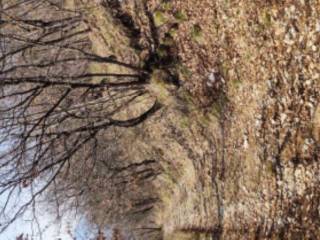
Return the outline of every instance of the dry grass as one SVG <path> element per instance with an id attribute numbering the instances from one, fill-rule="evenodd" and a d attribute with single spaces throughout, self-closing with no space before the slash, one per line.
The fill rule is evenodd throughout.
<path id="1" fill-rule="evenodd" d="M 293 193 L 292 184 L 300 187 L 302 195 L 307 194 L 300 185 L 308 182 L 307 174 L 317 179 L 313 163 L 318 160 L 319 132 L 318 128 L 319 115 L 316 109 L 319 102 L 320 67 L 319 48 L 320 42 L 319 1 L 206 1 L 186 0 L 184 1 L 172 1 L 168 4 L 157 1 L 151 1 L 150 7 L 157 10 L 157 17 L 161 16 L 159 29 L 163 37 L 167 32 L 173 39 L 181 61 L 180 75 L 183 86 L 201 106 L 208 110 L 224 104 L 230 106 L 224 110 L 232 110 L 220 116 L 226 126 L 224 147 L 226 159 L 225 185 L 228 186 L 224 193 L 224 204 L 244 206 L 235 211 L 243 212 L 243 222 L 234 224 L 238 226 L 260 221 L 261 216 L 281 219 L 287 221 L 284 213 L 279 214 L 283 206 L 277 192 L 284 194 L 288 204 L 295 199 L 288 196 Z M 282 175 L 279 171 L 287 171 L 293 174 L 292 163 L 303 165 L 302 175 L 296 183 L 292 183 L 292 179 L 288 173 Z M 208 79 L 212 71 L 217 72 L 226 82 L 210 86 Z M 224 95 L 225 102 L 218 101 Z M 261 203 L 268 206 L 261 209 Z M 298 163 L 294 163 L 296 159 L 300 159 Z M 257 208 L 249 210 L 253 205 Z M 222 90 L 226 93 L 221 95 Z"/>
<path id="2" fill-rule="evenodd" d="M 176 172 L 161 181 L 168 189 L 163 189 L 163 200 L 166 205 L 160 211 L 163 225 L 174 230 L 194 224 L 201 228 L 210 222 L 214 225 L 217 216 L 205 216 L 206 210 L 199 214 L 206 201 L 216 203 L 215 199 L 206 199 L 211 193 L 212 184 L 203 169 L 215 167 L 215 177 L 218 182 L 224 213 L 222 223 L 225 228 L 225 239 L 249 239 L 257 237 L 256 229 L 260 227 L 264 230 L 261 236 L 269 231 L 272 224 L 275 230 L 270 236 L 276 238 L 284 223 L 288 224 L 290 232 L 286 235 L 294 234 L 299 224 L 304 226 L 303 231 L 312 238 L 312 234 L 318 233 L 316 228 L 320 224 L 316 220 L 307 227 L 300 222 L 298 216 L 295 221 L 288 219 L 288 206 L 292 207 L 297 199 L 317 199 L 318 191 L 309 192 L 318 182 L 319 167 L 320 115 L 319 111 L 320 57 L 320 4 L 319 0 L 301 1 L 284 1 L 180 0 L 167 1 L 153 0 L 148 3 L 158 29 L 161 44 L 170 47 L 180 60 L 176 65 L 182 85 L 183 104 L 187 106 L 186 113 L 181 111 L 181 104 L 165 86 L 154 78 L 150 89 L 166 107 L 161 116 L 148 122 L 144 130 L 139 129 L 139 155 L 148 154 L 159 156 L 155 149 L 162 151 L 161 158 L 178 168 Z M 119 29 L 115 28 L 111 19 L 98 9 L 90 17 L 93 23 L 94 33 L 91 37 L 97 52 L 105 54 L 115 54 L 125 61 L 137 62 L 144 57 L 144 52 L 133 53 L 126 38 L 118 34 Z M 210 151 L 214 147 L 218 158 L 215 166 L 211 166 L 212 162 L 201 169 L 195 167 L 200 161 L 200 156 Z M 142 30 L 141 46 L 149 35 L 143 15 L 137 16 L 132 13 Z M 314 213 L 310 201 L 303 201 L 305 209 L 294 212 L 311 220 Z M 216 144 L 210 147 L 205 144 L 206 139 L 215 139 Z M 124 7 L 129 13 L 134 7 L 129 0 Z M 210 83 L 210 75 L 214 72 L 216 80 Z M 220 206 L 215 206 L 207 211 L 216 211 Z M 169 127 L 176 129 L 174 134 Z M 169 167 L 168 173 L 175 170 Z M 205 187 L 201 188 L 203 179 Z"/>

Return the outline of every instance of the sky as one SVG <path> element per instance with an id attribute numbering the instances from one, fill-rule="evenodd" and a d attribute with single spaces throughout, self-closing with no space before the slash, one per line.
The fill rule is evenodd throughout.
<path id="1" fill-rule="evenodd" d="M 42 236 L 43 240 L 56 240 L 60 238 L 62 240 L 73 240 L 68 231 L 69 228 L 73 233 L 75 229 L 75 221 L 70 221 L 70 219 L 66 219 L 60 224 L 54 221 L 54 216 L 53 216 L 45 212 L 40 214 L 38 218 L 39 222 L 41 228 L 45 229 Z M 37 232 L 37 227 L 35 223 L 30 220 L 32 216 L 24 216 L 16 221 L 11 225 L 9 227 L 5 232 L 0 235 L 0 240 L 13 240 L 22 233 L 32 236 L 32 232 Z M 37 233 L 37 236 L 34 236 L 34 240 L 42 239 Z"/>
<path id="2" fill-rule="evenodd" d="M 47 211 L 42 209 L 37 209 L 38 221 L 41 229 L 45 229 L 42 236 L 42 240 L 56 240 L 60 238 L 62 240 L 73 240 L 68 231 L 69 229 L 76 234 L 76 225 L 79 220 L 74 217 L 65 217 L 60 224 L 56 221 L 54 216 Z M 32 232 L 37 232 L 38 228 L 34 222 L 34 221 L 29 220 L 33 218 L 29 210 L 25 215 L 14 222 L 10 225 L 6 231 L 0 234 L 0 240 L 15 240 L 17 236 L 23 233 L 32 236 Z M 9 209 L 17 203 L 16 200 L 20 203 L 23 203 L 23 200 L 27 201 L 28 197 L 28 193 L 23 193 L 16 198 L 18 199 L 13 199 L 9 205 Z M 6 153 L 10 143 L 6 142 L 0 142 L 0 156 Z M 6 200 L 7 194 L 3 192 L 0 196 L 0 210 L 3 207 Z M 81 235 L 85 234 L 81 229 L 80 224 L 77 229 Z M 35 240 L 41 240 L 40 236 L 38 235 L 33 238 Z M 0 217 L 0 224 L 5 219 L 1 219 L 2 215 Z M 76 239 L 82 240 L 80 237 Z M 12 213 L 12 211 L 8 213 Z"/>
<path id="3" fill-rule="evenodd" d="M 38 232 L 38 227 L 35 222 L 36 221 L 31 221 L 32 217 L 30 211 L 26 213 L 24 217 L 20 218 L 12 224 L 9 227 L 4 233 L 0 234 L 0 240 L 15 240 L 17 236 L 23 233 L 26 235 L 33 236 L 33 240 L 74 240 L 75 237 L 78 240 L 89 240 L 94 239 L 98 230 L 88 222 L 84 216 L 76 216 L 70 213 L 70 214 L 63 217 L 61 221 L 55 221 L 55 216 L 48 211 L 38 208 L 37 216 L 40 229 L 44 230 L 42 236 L 41 236 L 35 232 Z M 104 230 L 106 238 L 111 240 L 111 231 L 109 227 Z M 3 200 L 3 194 L 2 197 L 0 195 L 0 205 Z M 31 235 L 33 231 L 35 234 Z"/>
<path id="4" fill-rule="evenodd" d="M 30 236 L 32 236 L 31 224 L 27 221 L 21 220 L 19 220 L 13 224 L 5 233 L 2 233 L 0 239 L 3 240 L 13 240 L 22 233 L 27 234 Z M 42 236 L 43 240 L 59 240 L 57 239 L 66 240 L 73 240 L 71 236 L 67 233 L 66 229 L 62 229 L 62 230 L 58 229 L 58 226 L 51 226 L 46 230 Z M 38 236 L 35 236 L 34 239 L 42 239 Z M 46 221 L 46 220 L 45 216 L 43 220 L 42 218 L 41 221 Z"/>
<path id="5" fill-rule="evenodd" d="M 86 219 L 85 217 L 81 216 L 76 216 L 70 212 L 69 215 L 65 214 L 64 218 L 60 221 L 56 221 L 54 215 L 50 213 L 50 211 L 46 210 L 45 206 L 40 207 L 39 203 L 37 209 L 37 216 L 39 227 L 32 219 L 32 215 L 30 210 L 26 212 L 26 214 L 11 224 L 6 231 L 0 234 L 0 240 L 16 240 L 16 237 L 22 234 L 28 234 L 29 236 L 33 236 L 32 240 L 74 240 L 72 236 L 73 236 L 78 240 L 88 240 L 92 239 L 97 231 Z M 30 193 L 26 192 L 21 194 L 16 198 L 20 203 L 20 204 L 27 200 Z M 0 195 L 0 210 L 1 210 L 8 194 L 4 193 Z M 7 147 L 5 143 L 1 143 L 0 146 L 0 155 L 4 153 Z M 105 228 L 105 234 L 108 240 L 111 236 L 110 228 Z M 37 232 L 39 228 L 44 230 L 41 237 L 39 234 L 31 234 Z M 16 202 L 13 201 L 11 204 L 13 206 Z M 0 219 L 0 224 L 5 219 Z M 19 205 L 15 207 L 19 207 Z M 9 208 L 11 207 L 9 204 Z"/>
<path id="6" fill-rule="evenodd" d="M 42 236 L 42 240 L 56 240 L 60 238 L 62 240 L 73 240 L 68 231 L 72 232 L 76 235 L 78 230 L 79 237 L 77 239 L 82 240 L 79 234 L 84 235 L 86 232 L 81 230 L 81 225 L 77 226 L 77 222 L 81 222 L 73 216 L 68 216 L 63 219 L 61 223 L 54 221 L 55 217 L 47 211 L 43 209 L 38 209 L 37 215 L 41 229 L 45 229 Z M 37 232 L 37 227 L 33 220 L 31 222 L 32 216 L 29 210 L 24 216 L 20 218 L 16 221 L 12 223 L 9 227 L 4 233 L 0 233 L 0 240 L 15 240 L 17 236 L 23 233 L 32 236 L 32 232 Z M 0 195 L 0 208 L 1 210 L 8 194 L 4 193 Z M 6 148 L 6 144 L 2 143 L 0 146 L 0 155 L 4 153 Z M 27 193 L 20 195 L 18 200 L 25 200 L 21 198 L 27 199 Z M 34 240 L 41 240 L 40 236 L 34 236 Z M 1 223 L 5 219 L 0 219 Z M 13 205 L 14 203 L 10 203 Z"/>

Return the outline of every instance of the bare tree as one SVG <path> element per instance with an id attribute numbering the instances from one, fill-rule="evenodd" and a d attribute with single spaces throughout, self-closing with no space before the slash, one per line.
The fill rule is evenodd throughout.
<path id="1" fill-rule="evenodd" d="M 105 132 L 113 128 L 126 128 L 136 126 L 160 108 L 156 100 L 147 108 L 138 114 L 125 117 L 119 117 L 123 111 L 127 111 L 141 96 L 149 95 L 144 85 L 148 84 L 149 72 L 130 63 L 121 62 L 110 56 L 101 56 L 93 53 L 88 35 L 91 29 L 81 11 L 74 11 L 63 8 L 60 0 L 2 0 L 0 6 L 0 136 L 1 149 L 0 164 L 0 194 L 6 198 L 0 213 L 3 218 L 1 225 L 1 231 L 5 230 L 9 224 L 25 213 L 28 208 L 36 203 L 37 199 L 52 188 L 63 190 L 58 184 L 66 175 L 70 175 L 70 170 L 76 165 L 86 167 L 86 171 L 90 172 L 87 162 L 91 158 L 90 166 L 95 166 L 95 156 L 99 143 L 99 137 L 103 136 Z M 116 65 L 126 70 L 122 72 L 94 72 L 90 69 L 91 63 L 99 63 Z M 71 194 L 70 199 L 81 195 L 82 191 L 76 190 Z M 12 202 L 23 199 L 21 203 L 12 208 Z M 81 176 L 75 176 L 75 180 Z"/>

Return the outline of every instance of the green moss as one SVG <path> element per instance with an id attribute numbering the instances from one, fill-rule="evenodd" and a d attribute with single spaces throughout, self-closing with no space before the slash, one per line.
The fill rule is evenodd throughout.
<path id="1" fill-rule="evenodd" d="M 173 36 L 173 38 L 177 36 L 177 29 L 173 28 L 171 28 L 168 33 L 172 38 Z"/>
<path id="2" fill-rule="evenodd" d="M 155 22 L 156 27 L 159 27 L 163 25 L 168 22 L 168 20 L 164 13 L 161 11 L 155 11 L 153 15 L 154 19 L 154 24 Z"/>
<path id="3" fill-rule="evenodd" d="M 173 7 L 171 2 L 165 2 L 161 4 L 162 9 L 166 11 L 168 11 L 172 10 Z"/>
<path id="4" fill-rule="evenodd" d="M 190 126 L 189 119 L 186 117 L 182 117 L 180 120 L 180 127 L 183 128 L 189 128 Z"/>
<path id="5" fill-rule="evenodd" d="M 191 32 L 191 36 L 193 40 L 200 44 L 204 43 L 204 39 L 202 29 L 199 24 L 195 24 L 192 28 Z"/>
<path id="6" fill-rule="evenodd" d="M 237 89 L 240 88 L 241 84 L 242 84 L 241 80 L 237 78 L 237 79 L 232 80 L 231 82 L 233 87 Z"/>
<path id="7" fill-rule="evenodd" d="M 188 17 L 187 16 L 183 11 L 179 10 L 180 11 L 176 11 L 173 15 L 178 22 L 182 22 L 188 20 Z"/>

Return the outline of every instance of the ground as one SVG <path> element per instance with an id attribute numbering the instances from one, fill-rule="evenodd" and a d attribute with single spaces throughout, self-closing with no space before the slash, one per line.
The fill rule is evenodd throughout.
<path id="1" fill-rule="evenodd" d="M 319 107 L 320 67 L 320 4 L 319 0 L 284 1 L 178 0 L 168 1 L 152 0 L 147 2 L 147 12 L 151 14 L 159 41 L 156 51 L 159 58 L 167 59 L 172 55 L 174 60 L 166 67 L 170 73 L 178 74 L 180 87 L 173 87 L 164 80 L 163 67 L 153 66 L 149 95 L 150 99 L 158 99 L 164 108 L 141 126 L 130 133 L 122 143 L 127 148 L 126 157 L 134 161 L 148 158 L 157 160 L 163 173 L 150 184 L 157 187 L 157 195 L 161 200 L 152 211 L 152 225 L 160 228 L 166 239 L 195 239 L 195 233 L 199 238 L 226 239 L 318 239 L 320 235 L 319 208 L 319 165 L 320 111 Z M 152 34 L 147 23 L 150 19 L 143 6 L 144 1 L 123 1 L 117 10 L 98 4 L 89 11 L 89 25 L 95 30 L 91 37 L 93 48 L 101 54 L 115 54 L 123 61 L 138 64 L 147 59 L 150 45 L 147 40 Z M 115 11 L 120 11 L 132 17 L 133 25 L 141 31 L 140 38 L 135 40 L 141 45 L 139 49 L 133 47 L 127 34 L 128 30 L 115 15 Z M 149 103 L 145 98 L 140 105 L 125 114 L 133 114 Z M 115 72 L 123 69 L 109 68 Z"/>

